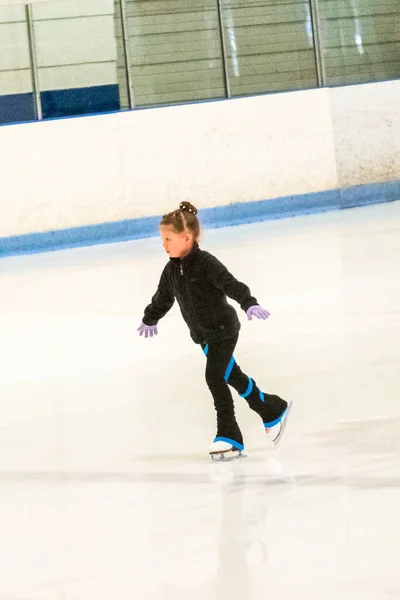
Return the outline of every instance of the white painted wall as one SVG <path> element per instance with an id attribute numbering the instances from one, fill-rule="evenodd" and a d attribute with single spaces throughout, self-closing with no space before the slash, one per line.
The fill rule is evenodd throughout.
<path id="1" fill-rule="evenodd" d="M 175 208 L 182 199 L 188 199 L 201 208 L 331 189 L 342 186 L 400 178 L 400 81 L 332 89 L 323 89 L 174 107 L 161 108 L 90 117 L 0 127 L 0 200 L 1 204 L 0 237 L 160 214 Z"/>
<path id="2" fill-rule="evenodd" d="M 115 29 L 114 0 L 63 0 L 62 2 L 36 3 L 32 6 L 32 15 L 36 46 L 40 91 L 80 88 L 117 83 L 117 55 Z M 32 83 L 25 6 L 18 4 L 4 6 L 0 5 L 0 95 L 19 94 L 32 91 Z"/>
<path id="3" fill-rule="evenodd" d="M 30 66 L 30 61 L 28 37 L 28 33 L 25 18 L 25 9 L 22 5 L 18 5 L 2 7 L 0 3 L 0 95 L 15 94 L 20 94 L 32 92 L 32 78 Z"/>
<path id="4" fill-rule="evenodd" d="M 21 5 L 21 0 L 0 0 L 0 7 L 1 5 L 12 6 Z M 25 3 L 34 4 L 41 4 L 45 2 L 51 2 L 53 3 L 58 1 L 65 2 L 65 0 L 28 0 L 30 1 Z M 69 0 L 68 1 L 72 2 L 75 0 Z"/>

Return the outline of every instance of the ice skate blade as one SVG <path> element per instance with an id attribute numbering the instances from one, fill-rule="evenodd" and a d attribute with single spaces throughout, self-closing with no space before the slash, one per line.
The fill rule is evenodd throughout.
<path id="1" fill-rule="evenodd" d="M 234 452 L 228 451 L 230 452 L 220 452 L 210 453 L 210 458 L 215 462 L 227 462 L 239 459 L 239 458 L 243 458 L 247 457 L 241 452 Z"/>
<path id="2" fill-rule="evenodd" d="M 282 439 L 283 436 L 285 431 L 290 413 L 292 408 L 293 402 L 294 401 L 290 401 L 283 417 L 279 425 L 280 425 L 280 429 L 278 433 L 274 439 L 272 440 L 274 444 L 274 445 L 278 445 Z"/>

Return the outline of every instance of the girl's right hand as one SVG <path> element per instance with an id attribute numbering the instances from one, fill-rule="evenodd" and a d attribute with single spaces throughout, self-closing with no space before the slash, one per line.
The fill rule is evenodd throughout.
<path id="1" fill-rule="evenodd" d="M 139 336 L 143 336 L 144 333 L 145 338 L 149 337 L 153 337 L 153 335 L 157 335 L 158 333 L 157 329 L 157 325 L 147 325 L 142 322 L 137 331 L 139 331 Z"/>

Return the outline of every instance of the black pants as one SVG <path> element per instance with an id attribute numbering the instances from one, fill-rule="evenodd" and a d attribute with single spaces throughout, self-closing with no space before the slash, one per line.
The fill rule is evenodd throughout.
<path id="1" fill-rule="evenodd" d="M 287 402 L 278 396 L 264 393 L 258 388 L 255 381 L 243 373 L 232 356 L 238 340 L 238 335 L 234 338 L 202 345 L 203 351 L 207 358 L 206 371 L 206 381 L 214 400 L 214 404 L 217 415 L 217 434 L 215 440 L 227 441 L 239 449 L 243 449 L 243 437 L 236 420 L 233 399 L 229 386 L 233 387 L 247 402 L 250 408 L 256 412 L 262 419 L 265 426 L 273 426 L 280 418 L 287 407 Z"/>

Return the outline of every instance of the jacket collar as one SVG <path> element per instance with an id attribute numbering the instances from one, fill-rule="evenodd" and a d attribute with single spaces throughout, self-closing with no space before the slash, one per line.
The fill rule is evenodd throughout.
<path id="1" fill-rule="evenodd" d="M 170 258 L 170 262 L 171 261 L 179 267 L 181 265 L 186 268 L 187 267 L 192 264 L 200 252 L 201 251 L 197 242 L 195 242 L 189 254 L 182 258 Z"/>

